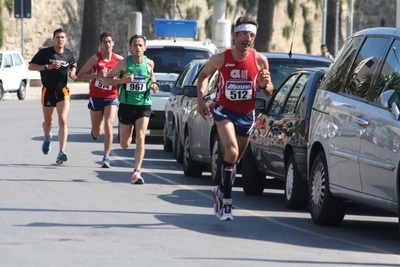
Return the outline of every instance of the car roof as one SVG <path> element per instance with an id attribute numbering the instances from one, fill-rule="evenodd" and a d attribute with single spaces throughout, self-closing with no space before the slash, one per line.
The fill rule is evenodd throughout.
<path id="1" fill-rule="evenodd" d="M 369 34 L 384 35 L 389 35 L 400 36 L 400 31 L 398 28 L 384 27 L 375 27 L 373 28 L 369 28 L 361 30 L 353 34 L 352 36 L 365 35 Z"/>
<path id="2" fill-rule="evenodd" d="M 213 53 L 217 50 L 216 46 L 211 42 L 190 41 L 172 40 L 148 40 L 146 43 L 146 47 L 149 48 L 155 48 L 174 47 L 186 49 L 191 49 L 205 51 L 210 51 Z"/>
<path id="3" fill-rule="evenodd" d="M 294 71 L 295 72 L 299 72 L 303 71 L 312 72 L 323 71 L 327 71 L 328 67 L 306 67 L 302 68 L 299 68 Z"/>
<path id="4" fill-rule="evenodd" d="M 273 60 L 291 60 L 296 61 L 294 60 L 314 61 L 330 63 L 333 61 L 330 59 L 314 55 L 306 54 L 292 54 L 290 57 L 288 53 L 263 52 L 262 54 L 266 56 L 268 60 L 272 59 Z"/>
<path id="5" fill-rule="evenodd" d="M 197 64 L 199 65 L 204 64 L 210 59 L 194 59 L 190 62 L 188 63 L 191 64 Z"/>

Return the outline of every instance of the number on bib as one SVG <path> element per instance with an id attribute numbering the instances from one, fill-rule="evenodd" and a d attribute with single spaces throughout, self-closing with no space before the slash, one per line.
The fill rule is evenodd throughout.
<path id="1" fill-rule="evenodd" d="M 225 97 L 228 99 L 233 101 L 248 100 L 252 98 L 252 83 L 249 81 L 230 81 L 226 83 Z"/>

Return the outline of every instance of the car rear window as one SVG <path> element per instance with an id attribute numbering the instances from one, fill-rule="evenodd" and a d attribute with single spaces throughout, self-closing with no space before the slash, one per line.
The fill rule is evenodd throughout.
<path id="1" fill-rule="evenodd" d="M 185 49 L 182 47 L 166 47 L 162 48 L 147 48 L 145 55 L 149 58 L 153 60 L 155 64 L 154 68 L 154 72 L 159 73 L 180 73 L 187 64 L 194 59 L 207 59 L 211 57 L 211 52 L 205 51 L 201 51 L 190 49 Z"/>
<path id="2" fill-rule="evenodd" d="M 275 89 L 279 88 L 282 83 L 293 71 L 299 68 L 312 67 L 327 67 L 330 65 L 325 62 L 318 61 L 298 60 L 281 60 L 270 58 L 268 58 L 272 80 Z"/>

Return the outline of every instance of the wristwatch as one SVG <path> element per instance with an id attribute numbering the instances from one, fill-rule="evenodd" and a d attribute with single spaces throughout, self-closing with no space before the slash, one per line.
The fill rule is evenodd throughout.
<path id="1" fill-rule="evenodd" d="M 44 70 L 48 70 L 48 64 L 45 64 L 44 66 Z"/>
<path id="2" fill-rule="evenodd" d="M 261 87 L 259 84 L 258 87 L 260 90 L 266 90 L 266 89 L 268 85 L 267 83 L 265 86 L 266 87 Z"/>
<path id="3" fill-rule="evenodd" d="M 152 84 L 156 84 L 159 88 L 160 84 L 157 82 L 152 82 Z"/>

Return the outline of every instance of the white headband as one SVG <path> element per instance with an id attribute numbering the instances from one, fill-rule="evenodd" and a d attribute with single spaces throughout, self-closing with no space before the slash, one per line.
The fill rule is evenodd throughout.
<path id="1" fill-rule="evenodd" d="M 256 36 L 257 28 L 255 25 L 251 24 L 242 24 L 240 25 L 236 27 L 235 26 L 234 32 L 238 32 L 245 31 L 254 33 Z"/>

